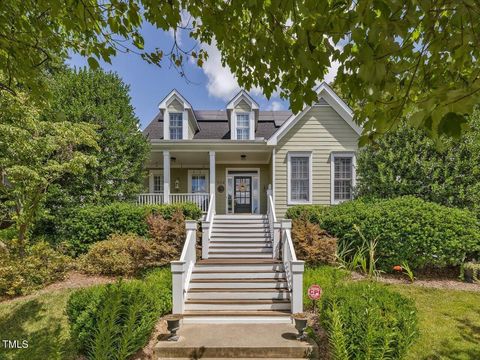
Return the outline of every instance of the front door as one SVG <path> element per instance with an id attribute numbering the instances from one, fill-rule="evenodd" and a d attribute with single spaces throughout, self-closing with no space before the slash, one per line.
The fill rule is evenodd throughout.
<path id="1" fill-rule="evenodd" d="M 234 213 L 251 213 L 252 211 L 251 207 L 252 199 L 251 187 L 252 181 L 252 176 L 234 176 Z"/>

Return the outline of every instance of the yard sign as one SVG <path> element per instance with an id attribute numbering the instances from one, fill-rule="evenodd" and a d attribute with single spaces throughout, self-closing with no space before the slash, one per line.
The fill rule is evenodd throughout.
<path id="1" fill-rule="evenodd" d="M 309 287 L 307 292 L 310 299 L 312 300 L 313 304 L 313 309 L 315 313 L 316 305 L 316 300 L 320 299 L 322 292 L 321 286 L 314 284 Z"/>

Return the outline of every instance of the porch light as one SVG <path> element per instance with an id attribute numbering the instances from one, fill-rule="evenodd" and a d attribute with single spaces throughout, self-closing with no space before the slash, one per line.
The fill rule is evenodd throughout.
<path id="1" fill-rule="evenodd" d="M 174 187 L 176 191 L 177 190 L 178 191 L 180 187 L 180 183 L 179 179 L 176 179 L 174 183 Z"/>
<path id="2" fill-rule="evenodd" d="M 245 154 L 241 154 L 241 159 L 242 161 L 246 160 L 247 156 Z"/>
<path id="3" fill-rule="evenodd" d="M 172 157 L 170 158 L 172 162 L 175 162 L 176 161 L 176 157 Z"/>

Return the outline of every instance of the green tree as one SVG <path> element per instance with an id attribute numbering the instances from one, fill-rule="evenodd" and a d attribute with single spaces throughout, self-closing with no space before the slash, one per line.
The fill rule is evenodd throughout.
<path id="1" fill-rule="evenodd" d="M 408 121 L 415 126 L 424 128 L 429 136 L 438 140 L 441 134 L 458 135 L 465 129 L 466 116 L 480 100 L 480 34 L 480 7 L 477 0 L 350 0 L 328 1 L 306 0 L 252 0 L 248 1 L 196 0 L 153 1 L 149 0 L 118 0 L 107 2 L 96 0 L 3 0 L 0 5 L 0 69 L 7 78 L 0 87 L 11 92 L 16 81 L 25 84 L 40 93 L 44 90 L 39 83 L 41 68 L 53 59 L 63 56 L 70 50 L 87 57 L 91 67 L 97 67 L 100 59 L 108 62 L 119 52 L 135 52 L 149 62 L 159 65 L 166 60 L 178 67 L 184 76 L 182 66 L 191 56 L 201 67 L 206 55 L 200 48 L 183 50 L 177 41 L 165 52 L 157 43 L 149 52 L 141 34 L 143 24 L 148 23 L 162 30 L 186 30 L 194 40 L 204 43 L 216 43 L 221 52 L 223 63 L 229 66 L 238 79 L 240 85 L 248 89 L 259 85 L 268 97 L 278 88 L 282 97 L 289 98 L 293 111 L 299 111 L 305 103 L 311 104 L 315 99 L 314 85 L 323 78 L 333 60 L 340 63 L 337 79 L 339 87 L 353 106 L 357 121 L 365 126 L 365 135 L 360 139 L 363 143 L 396 127 L 408 114 Z M 190 15 L 184 22 L 181 13 Z"/>
<path id="2" fill-rule="evenodd" d="M 480 217 L 480 110 L 476 110 L 469 120 L 470 128 L 462 139 L 446 139 L 443 149 L 438 150 L 433 141 L 422 131 L 403 125 L 393 132 L 387 134 L 375 144 L 366 146 L 360 151 L 357 163 L 357 172 L 359 179 L 357 186 L 357 191 L 360 196 L 366 196 L 388 198 L 406 195 L 412 195 L 445 205 L 473 209 Z"/>
<path id="3" fill-rule="evenodd" d="M 53 76 L 52 87 L 51 114 L 59 114 L 70 122 L 75 123 L 89 123 L 95 125 L 98 136 L 98 148 L 91 148 L 84 152 L 97 158 L 96 166 L 87 166 L 85 173 L 81 176 L 67 174 L 56 182 L 55 186 L 51 188 L 48 205 L 48 209 L 58 209 L 65 206 L 77 205 L 83 203 L 105 203 L 129 199 L 140 191 L 143 183 L 143 168 L 149 148 L 148 142 L 139 130 L 139 121 L 130 102 L 129 89 L 115 73 L 108 73 L 98 70 L 81 69 L 61 71 Z"/>
<path id="4" fill-rule="evenodd" d="M 25 93 L 21 92 L 15 97 L 9 95 L 0 97 L 0 165 L 0 171 L 6 176 L 7 182 L 0 184 L 0 191 L 8 200 L 8 205 L 13 211 L 12 219 L 17 227 L 19 251 L 22 256 L 32 225 L 39 217 L 46 194 L 51 184 L 66 174 L 74 174 L 81 177 L 87 166 L 95 163 L 95 157 L 84 153 L 82 149 L 97 148 L 96 135 L 93 125 L 85 123 L 75 123 L 41 118 L 41 110 L 34 106 Z"/>

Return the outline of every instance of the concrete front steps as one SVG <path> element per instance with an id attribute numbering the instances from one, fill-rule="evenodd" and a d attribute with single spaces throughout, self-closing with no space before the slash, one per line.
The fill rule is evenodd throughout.
<path id="1" fill-rule="evenodd" d="M 307 358 L 318 359 L 318 347 L 312 340 L 306 341 L 298 341 L 295 337 L 297 332 L 292 324 L 193 324 L 181 326 L 179 332 L 180 339 L 176 342 L 162 340 L 155 346 L 153 359 L 159 360 L 176 359 L 251 359 L 302 359 Z"/>

